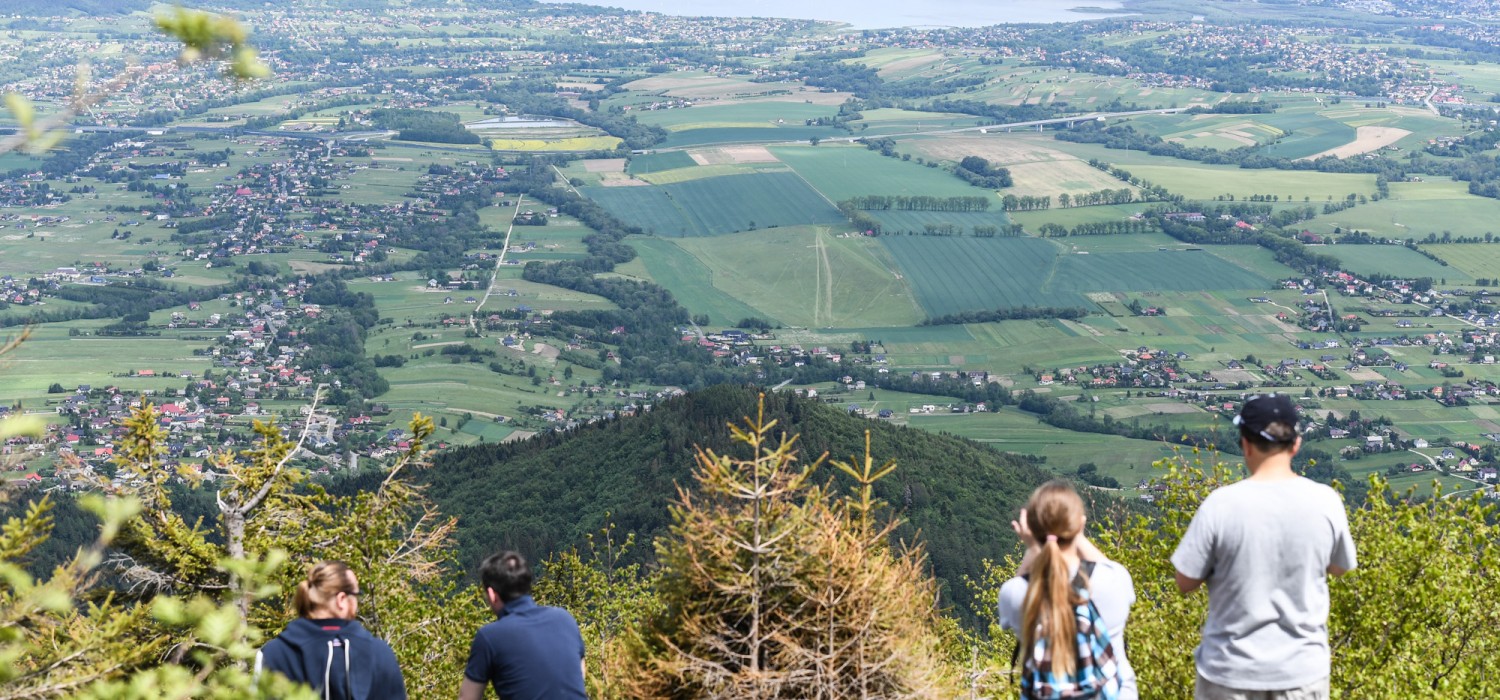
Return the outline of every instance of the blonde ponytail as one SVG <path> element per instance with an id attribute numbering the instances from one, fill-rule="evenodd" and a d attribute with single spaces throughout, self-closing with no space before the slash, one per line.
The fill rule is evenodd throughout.
<path id="1" fill-rule="evenodd" d="M 1033 561 L 1023 608 L 1020 628 L 1021 660 L 1031 655 L 1038 636 L 1045 639 L 1052 654 L 1052 669 L 1056 674 L 1067 675 L 1074 671 L 1077 663 L 1076 624 L 1075 607 L 1086 600 L 1073 587 L 1067 564 L 1061 550 L 1080 534 L 1083 520 L 1083 503 L 1071 484 L 1055 479 L 1037 488 L 1026 505 L 1028 527 L 1040 548 Z"/>
<path id="2" fill-rule="evenodd" d="M 314 612 L 326 607 L 339 592 L 352 593 L 351 585 L 352 577 L 350 568 L 341 561 L 330 560 L 316 563 L 309 569 L 306 579 L 298 583 L 293 599 L 293 608 L 299 617 L 311 617 Z"/>

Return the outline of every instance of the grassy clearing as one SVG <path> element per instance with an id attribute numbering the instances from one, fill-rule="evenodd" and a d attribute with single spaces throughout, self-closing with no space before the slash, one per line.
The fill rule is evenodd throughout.
<path id="1" fill-rule="evenodd" d="M 177 376 L 184 371 L 199 374 L 211 365 L 209 359 L 194 355 L 192 351 L 212 346 L 211 334 L 199 329 L 163 332 L 160 336 L 118 338 L 93 336 L 86 334 L 109 321 L 76 321 L 35 326 L 31 337 L 18 350 L 4 358 L 0 378 L 0 398 L 9 404 L 22 399 L 28 408 L 35 408 L 49 396 L 45 389 L 56 381 L 71 390 L 80 384 L 115 385 L 127 390 L 180 388 L 186 383 Z M 141 378 L 124 376 L 135 370 L 155 370 L 156 378 Z M 82 330 L 86 335 L 70 336 L 70 329 Z M 0 333 L 0 338 L 12 336 L 14 329 Z"/>
<path id="2" fill-rule="evenodd" d="M 861 236 L 839 236 L 831 227 L 799 227 L 742 233 L 708 239 L 683 239 L 678 245 L 713 271 L 713 286 L 789 325 L 813 327 L 911 326 L 924 318 L 904 280 L 875 253 L 881 250 L 877 241 Z"/>
<path id="3" fill-rule="evenodd" d="M 1360 274 L 1378 274 L 1409 277 L 1428 277 L 1436 280 L 1444 278 L 1453 283 L 1472 282 L 1472 276 L 1455 267 L 1443 265 L 1403 246 L 1361 245 L 1334 245 L 1321 247 L 1317 251 L 1338 257 L 1348 270 Z M 1500 267 L 1490 269 L 1500 271 Z"/>
<path id="4" fill-rule="evenodd" d="M 1145 204 L 1124 204 L 1081 207 L 1072 207 L 1065 209 L 1051 209 L 1026 212 L 1006 212 L 1007 217 L 1016 222 L 1022 224 L 1028 231 L 1035 231 L 1044 223 L 1055 223 L 1067 227 L 1072 227 L 1080 224 L 1123 220 L 1143 211 Z M 1115 238 L 1111 236 L 1091 238 Z"/>
<path id="5" fill-rule="evenodd" d="M 985 196 L 998 199 L 992 191 L 971 186 L 942 169 L 925 167 L 911 162 L 891 159 L 859 146 L 821 146 L 817 147 L 774 147 L 770 149 L 777 158 L 791 167 L 827 198 L 835 202 L 861 195 L 927 195 L 943 197 L 958 196 Z"/>
<path id="6" fill-rule="evenodd" d="M 1455 270 L 1472 278 L 1483 277 L 1494 279 L 1500 275 L 1500 245 L 1490 244 L 1440 244 L 1436 245 L 1424 245 L 1423 249 L 1433 253 L 1449 263 L 1449 267 L 1443 268 L 1447 274 L 1439 276 L 1447 276 L 1452 279 Z"/>
<path id="7" fill-rule="evenodd" d="M 1233 195 L 1238 199 L 1246 199 L 1255 194 L 1275 195 L 1287 201 L 1300 202 L 1305 196 L 1315 203 L 1326 201 L 1328 197 L 1340 199 L 1351 193 L 1368 195 L 1374 192 L 1374 175 L 1360 174 L 1334 174 L 1309 171 L 1255 170 L 1194 164 L 1177 161 L 1177 165 L 1132 165 L 1128 167 L 1131 173 L 1165 188 L 1173 193 L 1196 199 L 1212 199 L 1219 195 Z"/>
<path id="8" fill-rule="evenodd" d="M 794 173 L 772 172 L 694 180 L 661 186 L 620 188 L 586 187 L 581 191 L 624 220 L 651 233 L 667 236 L 707 236 L 761 228 L 806 224 L 845 224 L 844 217 Z"/>
<path id="9" fill-rule="evenodd" d="M 715 286 L 715 271 L 671 240 L 633 236 L 627 240 L 639 253 L 638 259 L 616 269 L 617 273 L 647 277 L 671 291 L 676 299 L 694 314 L 707 314 L 712 324 L 731 325 L 744 318 L 759 317 L 780 321 L 766 312 L 751 306 Z M 628 267 L 639 263 L 640 269 Z"/>
<path id="10" fill-rule="evenodd" d="M 999 209 L 987 212 L 944 212 L 922 211 L 873 211 L 868 213 L 882 223 L 884 235 L 922 234 L 927 231 L 927 226 L 955 226 L 960 234 L 971 235 L 975 226 L 1003 226 L 1008 224 L 1007 214 Z"/>
<path id="11" fill-rule="evenodd" d="M 1440 237 L 1445 231 L 1457 236 L 1482 236 L 1487 233 L 1500 234 L 1500 201 L 1468 194 L 1466 184 L 1438 177 L 1427 182 L 1390 183 L 1391 198 L 1318 217 L 1307 225 L 1314 233 L 1329 234 L 1336 228 L 1355 229 L 1390 238 L 1421 239 L 1432 233 Z"/>
<path id="12" fill-rule="evenodd" d="M 1105 190 L 1128 189 L 1136 193 L 1137 189 L 1082 161 L 1070 159 L 1017 164 L 1009 166 L 1015 185 L 1011 188 L 1006 189 L 1004 193 L 1019 196 L 1057 196 L 1064 193 L 1071 195 Z"/>
<path id="13" fill-rule="evenodd" d="M 1074 472 L 1081 463 L 1095 463 L 1102 474 L 1116 478 L 1124 487 L 1132 487 L 1138 482 L 1161 474 L 1151 466 L 1153 462 L 1172 456 L 1172 446 L 1159 442 L 1064 430 L 1042 423 L 1033 415 L 1008 407 L 1004 407 L 997 411 L 979 414 L 951 414 L 909 415 L 907 424 L 928 430 L 946 432 L 983 442 L 1000 451 L 1045 457 L 1044 467 L 1060 475 Z"/>
<path id="14" fill-rule="evenodd" d="M 682 168 L 692 167 L 697 164 L 688 153 L 681 151 L 671 151 L 666 152 L 637 155 L 631 157 L 627 166 L 627 171 L 633 175 L 638 175 Z"/>

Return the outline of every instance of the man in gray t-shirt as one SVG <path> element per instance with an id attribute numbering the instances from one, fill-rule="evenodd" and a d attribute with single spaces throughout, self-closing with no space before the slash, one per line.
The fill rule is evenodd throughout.
<path id="1" fill-rule="evenodd" d="M 1214 491 L 1202 503 L 1172 557 L 1179 588 L 1185 595 L 1208 583 L 1209 612 L 1195 656 L 1198 670 L 1196 700 L 1242 700 L 1250 697 L 1282 700 L 1327 698 L 1330 661 L 1327 626 L 1329 607 L 1327 575 L 1340 575 L 1356 566 L 1355 550 L 1341 498 L 1335 490 L 1295 474 L 1290 465 L 1299 446 L 1296 409 L 1288 396 L 1273 394 L 1251 397 L 1235 420 L 1251 477 Z"/>

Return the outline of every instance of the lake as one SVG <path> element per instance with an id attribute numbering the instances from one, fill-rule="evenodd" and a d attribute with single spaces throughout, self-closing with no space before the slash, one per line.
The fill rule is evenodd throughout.
<path id="1" fill-rule="evenodd" d="M 897 27 L 933 27 L 938 26 L 975 27 L 1007 23 L 1043 23 L 1068 22 L 1117 16 L 1113 14 L 1074 12 L 1071 8 L 1118 9 L 1124 4 L 1118 0 L 826 0 L 815 2 L 803 0 L 601 0 L 585 4 L 690 16 L 743 17 L 750 16 L 826 20 L 848 23 L 857 29 Z"/>

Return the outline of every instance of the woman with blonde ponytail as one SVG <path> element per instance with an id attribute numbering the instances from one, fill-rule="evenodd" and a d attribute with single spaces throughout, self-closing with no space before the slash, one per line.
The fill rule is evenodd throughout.
<path id="1" fill-rule="evenodd" d="M 1069 482 L 1054 479 L 1035 490 L 1012 527 L 1027 549 L 1016 575 L 1004 584 L 999 593 L 999 623 L 1020 639 L 1017 656 L 1023 677 L 1023 698 L 1100 698 L 1135 700 L 1138 696 L 1134 673 L 1125 654 L 1125 628 L 1134 595 L 1132 579 L 1124 567 L 1108 559 L 1084 536 L 1086 517 L 1082 500 Z"/>
<path id="2" fill-rule="evenodd" d="M 357 619 L 361 595 L 365 595 L 354 572 L 342 561 L 324 561 L 311 566 L 305 580 L 299 582 L 293 600 L 293 606 L 298 617 L 257 653 L 254 673 L 277 672 L 293 681 L 309 685 L 323 700 L 406 700 L 403 677 L 392 648 L 366 630 Z"/>

